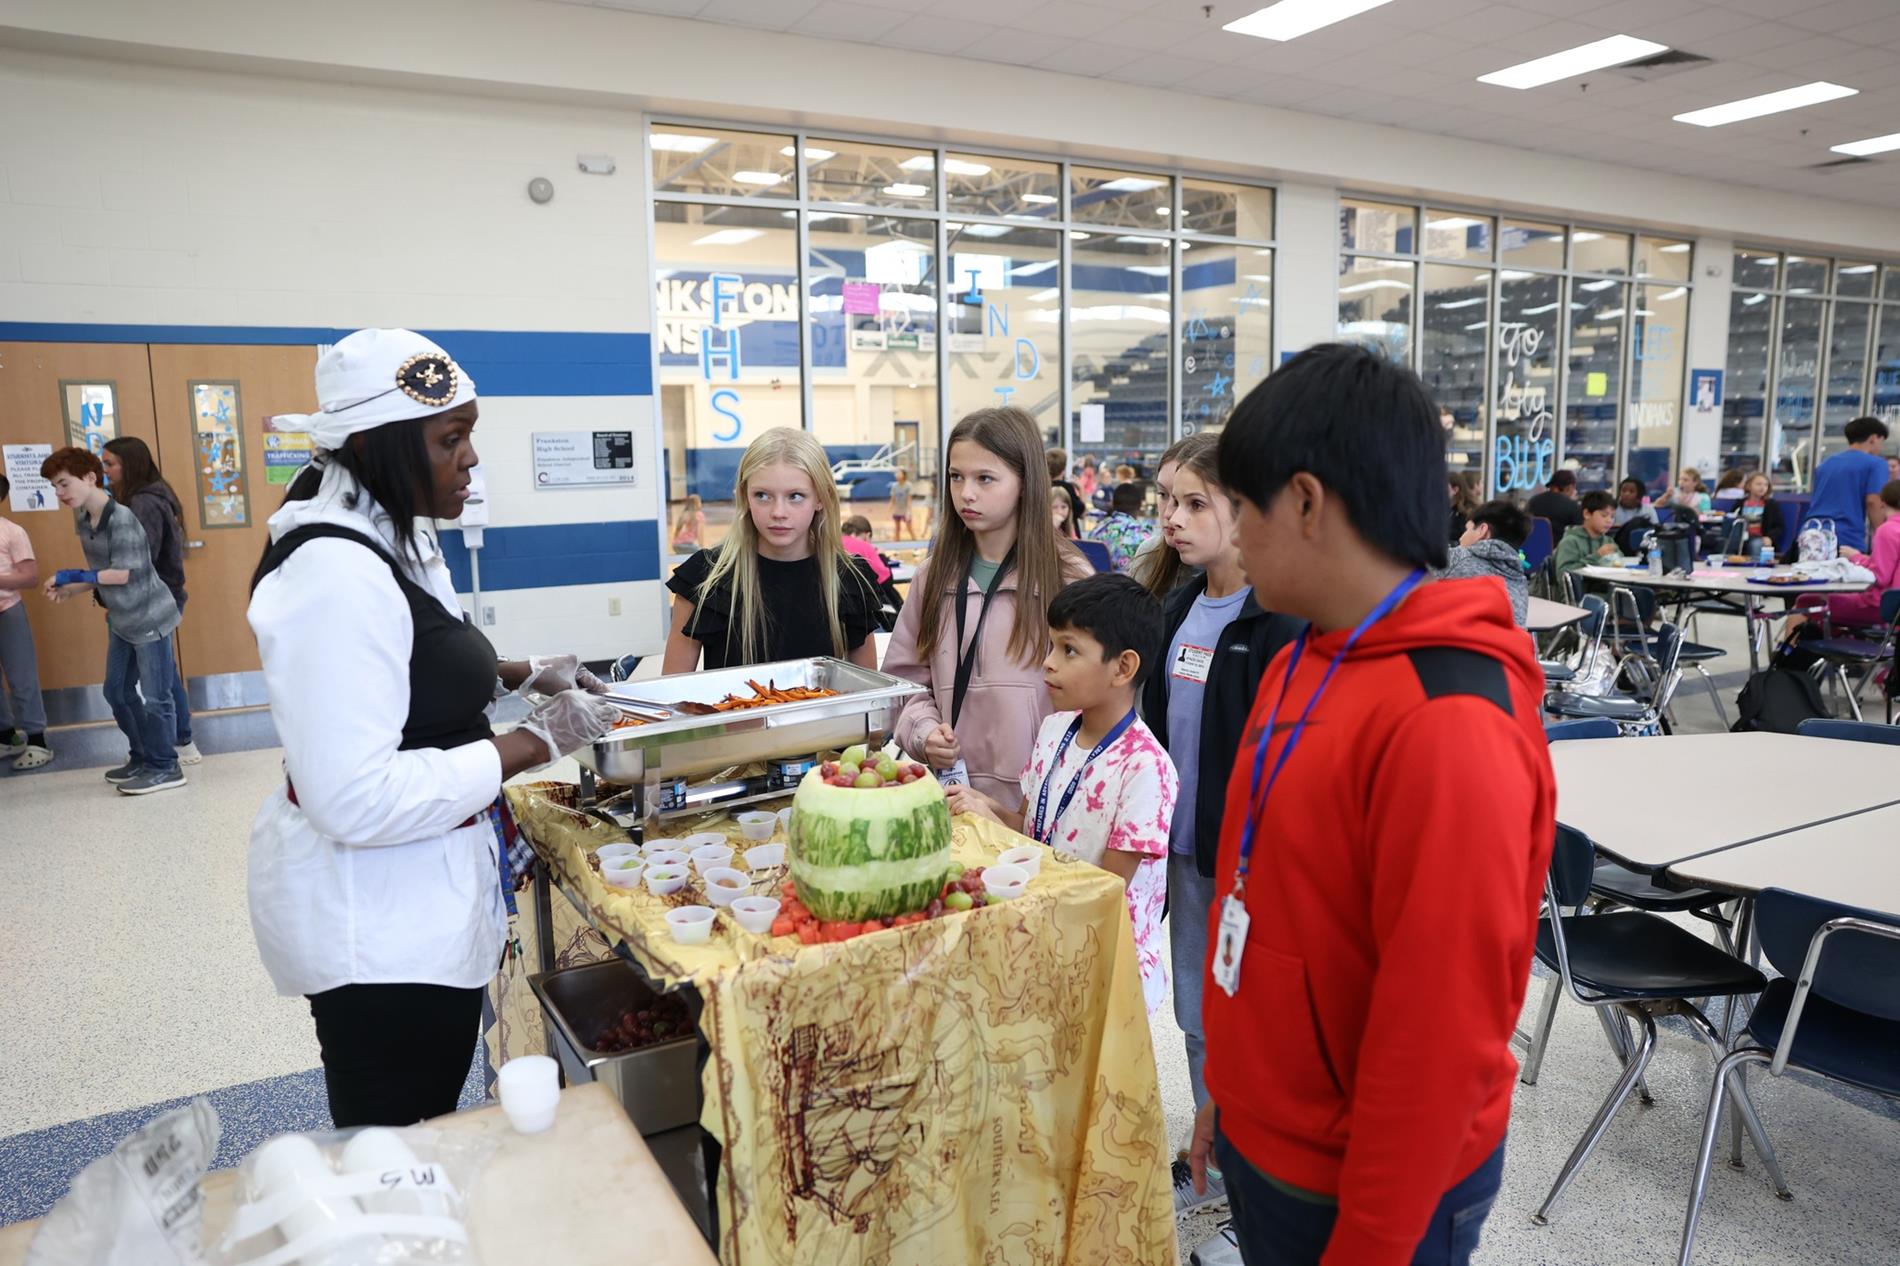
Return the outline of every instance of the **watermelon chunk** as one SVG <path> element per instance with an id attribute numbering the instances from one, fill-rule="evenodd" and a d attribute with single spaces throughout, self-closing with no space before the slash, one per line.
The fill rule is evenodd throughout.
<path id="1" fill-rule="evenodd" d="M 795 795 L 789 833 L 788 868 L 799 899 L 819 920 L 858 922 L 922 910 L 940 892 L 950 869 L 951 822 L 942 787 L 933 776 L 874 788 L 837 787 L 815 770 L 804 777 Z"/>

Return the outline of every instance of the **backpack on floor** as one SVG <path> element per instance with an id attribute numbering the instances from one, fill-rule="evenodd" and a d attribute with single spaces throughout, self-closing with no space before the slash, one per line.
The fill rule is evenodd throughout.
<path id="1" fill-rule="evenodd" d="M 1777 665 L 1750 675 L 1737 698 L 1737 719 L 1731 727 L 1734 732 L 1757 731 L 1795 734 L 1803 720 L 1830 716 L 1823 702 L 1817 682 L 1807 673 L 1794 668 Z"/>

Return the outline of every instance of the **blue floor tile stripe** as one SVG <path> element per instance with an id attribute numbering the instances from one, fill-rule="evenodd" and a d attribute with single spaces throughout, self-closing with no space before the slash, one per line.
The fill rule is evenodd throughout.
<path id="1" fill-rule="evenodd" d="M 191 1102 L 186 1097 L 0 1138 L 0 1172 L 10 1176 L 0 1191 L 0 1225 L 44 1216 L 68 1190 L 72 1181 L 87 1164 L 108 1153 L 127 1136 L 156 1117 Z M 324 1132 L 332 1129 L 321 1068 L 214 1090 L 206 1094 L 220 1118 L 221 1138 L 213 1168 L 231 1168 L 267 1139 L 286 1132 Z M 459 1102 L 463 1109 L 481 1104 L 483 1061 L 478 1050 Z"/>

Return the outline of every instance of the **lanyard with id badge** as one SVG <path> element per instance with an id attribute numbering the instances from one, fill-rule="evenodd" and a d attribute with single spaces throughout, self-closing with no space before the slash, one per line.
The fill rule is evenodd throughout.
<path id="1" fill-rule="evenodd" d="M 1003 581 L 1015 566 L 1016 550 L 1013 545 L 998 566 L 983 594 L 974 630 L 969 636 L 967 647 L 964 642 L 971 568 L 967 565 L 956 595 L 956 622 L 959 646 L 952 695 L 950 725 L 954 732 L 972 681 L 981 635 L 991 603 Z M 968 785 L 969 779 L 964 759 L 960 755 L 949 767 L 934 772 L 943 786 Z"/>
<path id="2" fill-rule="evenodd" d="M 1063 757 L 1081 728 L 1083 717 L 1079 714 L 1066 730 L 1051 759 L 1048 772 L 1039 791 L 1032 825 L 1033 837 L 1040 843 L 1051 848 L 1056 826 L 1077 792 L 1090 765 L 1110 748 L 1135 722 L 1137 714 L 1132 708 L 1102 738 L 1088 753 L 1058 802 L 1053 817 L 1046 818 L 1050 786 L 1055 778 Z"/>
<path id="3" fill-rule="evenodd" d="M 1241 962 L 1250 920 L 1245 904 L 1245 887 L 1258 821 L 1273 787 L 1300 740 L 1318 702 L 1346 656 L 1365 632 L 1386 616 L 1426 577 L 1423 569 L 1414 570 L 1380 601 L 1351 632 L 1342 647 L 1335 655 L 1293 726 L 1262 787 L 1262 776 L 1278 713 L 1311 634 L 1310 629 L 1296 642 L 1284 674 L 1281 692 L 1256 740 L 1248 814 L 1243 821 L 1237 866 L 1232 890 L 1223 900 L 1211 970 L 1215 983 L 1232 998 L 1238 991 Z"/>

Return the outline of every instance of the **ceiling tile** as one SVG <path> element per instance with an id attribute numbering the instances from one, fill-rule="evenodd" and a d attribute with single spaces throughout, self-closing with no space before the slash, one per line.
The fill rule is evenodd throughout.
<path id="1" fill-rule="evenodd" d="M 1140 55 L 1136 50 L 1086 42 L 1075 42 L 1059 52 L 1038 60 L 1038 66 L 1066 73 L 1097 76 L 1127 65 Z"/>
<path id="2" fill-rule="evenodd" d="M 937 11 L 963 20 L 1008 25 L 1020 17 L 1033 12 L 1041 6 L 1042 0 L 959 0 L 955 6 L 940 6 Z"/>
<path id="3" fill-rule="evenodd" d="M 590 0 L 593 6 L 665 16 L 694 16 L 707 6 L 708 0 Z"/>
<path id="4" fill-rule="evenodd" d="M 1174 57 L 1163 53 L 1139 58 L 1118 70 L 1115 77 L 1120 80 L 1146 85 L 1166 87 L 1191 83 L 1197 75 L 1216 69 L 1225 69 L 1215 64 L 1194 59 Z"/>
<path id="5" fill-rule="evenodd" d="M 1146 51 L 1168 49 L 1196 32 L 1194 27 L 1179 23 L 1160 22 L 1143 19 L 1131 19 L 1107 24 L 1090 38 L 1098 42 Z"/>
<path id="6" fill-rule="evenodd" d="M 1021 65 L 1032 65 L 1069 47 L 1073 41 L 1063 37 L 1027 31 L 999 29 L 962 50 L 960 56 L 998 62 Z"/>
<path id="7" fill-rule="evenodd" d="M 1765 19 L 1781 17 L 1791 10 L 1807 7 L 1816 7 L 1811 4 L 1803 4 L 1801 0 L 1722 0 L 1723 6 L 1735 11 L 1754 15 Z"/>
<path id="8" fill-rule="evenodd" d="M 1650 39 L 1646 28 L 1652 24 L 1692 17 L 1704 9 L 1705 0 L 1616 0 L 1601 7 L 1590 7 L 1580 19 L 1595 26 L 1607 28 L 1614 33 L 1624 33 Z"/>
<path id="9" fill-rule="evenodd" d="M 851 0 L 823 0 L 818 6 L 795 23 L 792 28 L 795 32 L 817 36 L 862 41 L 874 41 L 907 18 L 905 13 Z"/>
<path id="10" fill-rule="evenodd" d="M 1546 24 L 1549 17 L 1502 5 L 1493 5 L 1450 19 L 1434 28 L 1439 34 L 1472 42 L 1490 41 L 1524 32 Z"/>
<path id="11" fill-rule="evenodd" d="M 708 0 L 584 0 L 593 6 L 627 11 L 642 12 L 665 16 L 694 16 L 707 5 Z"/>
<path id="12" fill-rule="evenodd" d="M 718 21 L 783 31 L 817 7 L 817 0 L 710 0 L 696 15 L 702 20 Z"/>
<path id="13" fill-rule="evenodd" d="M 1169 51 L 1177 55 L 1191 56 L 1218 63 L 1236 63 L 1248 60 L 1263 41 L 1217 29 L 1200 31 L 1171 46 Z"/>
<path id="14" fill-rule="evenodd" d="M 1379 11 L 1382 21 L 1394 27 L 1417 30 L 1435 30 L 1452 19 L 1489 7 L 1495 0 L 1411 0 L 1411 2 L 1388 5 Z M 1540 0 L 1540 3 L 1562 5 L 1560 12 L 1567 12 L 1579 6 L 1562 0 Z"/>
<path id="15" fill-rule="evenodd" d="M 1780 18 L 1787 24 L 1822 33 L 1835 33 L 1844 29 L 1894 15 L 1896 7 L 1893 0 L 1834 0 L 1814 7 L 1803 7 Z"/>
<path id="16" fill-rule="evenodd" d="M 1837 31 L 1835 35 L 1861 45 L 1878 44 L 1900 44 L 1900 13 Z"/>
<path id="17" fill-rule="evenodd" d="M 1860 46 L 1845 40 L 1819 35 L 1804 35 L 1804 37 L 1745 55 L 1744 59 L 1753 64 L 1776 68 L 1807 68 L 1830 58 L 1841 57 L 1860 50 Z"/>
<path id="18" fill-rule="evenodd" d="M 1000 20 L 1001 24 L 1014 28 L 1081 39 L 1090 38 L 1103 27 L 1121 20 L 1121 15 L 1088 3 L 1079 3 L 1074 0 L 1052 0 L 1048 3 L 1022 5 L 1016 14 Z"/>
<path id="19" fill-rule="evenodd" d="M 1692 45 L 1692 51 L 1715 58 L 1737 58 L 1798 42 L 1808 37 L 1806 32 L 1771 22 L 1762 22 L 1723 33 L 1712 34 Z"/>
<path id="20" fill-rule="evenodd" d="M 983 37 L 994 32 L 996 28 L 992 25 L 926 15 L 912 17 L 883 36 L 880 42 L 899 47 L 944 54 L 954 54 Z"/>
<path id="21" fill-rule="evenodd" d="M 1590 25 L 1573 21 L 1558 21 L 1547 23 L 1518 33 L 1503 35 L 1488 41 L 1488 45 L 1517 55 L 1516 60 L 1521 61 L 1562 51 L 1618 33 L 1615 27 Z"/>

